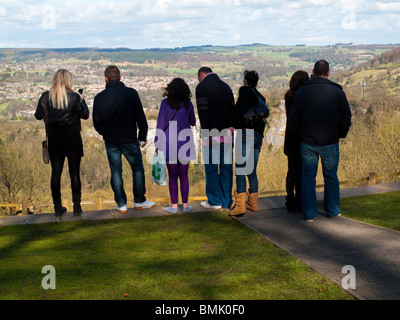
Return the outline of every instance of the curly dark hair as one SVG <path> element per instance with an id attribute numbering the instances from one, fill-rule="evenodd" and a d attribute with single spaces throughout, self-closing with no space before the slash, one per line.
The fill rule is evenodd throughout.
<path id="1" fill-rule="evenodd" d="M 172 109 L 179 109 L 182 104 L 183 104 L 187 111 L 192 94 L 189 87 L 185 81 L 181 78 L 174 78 L 164 89 L 163 97 L 167 97 L 168 104 L 170 105 Z"/>

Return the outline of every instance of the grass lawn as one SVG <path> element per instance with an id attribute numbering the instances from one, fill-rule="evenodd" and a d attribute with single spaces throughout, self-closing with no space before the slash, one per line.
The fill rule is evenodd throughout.
<path id="1" fill-rule="evenodd" d="M 285 300 L 314 299 L 344 300 L 353 298 L 337 286 L 259 235 L 228 217 L 226 213 L 218 212 L 132 219 L 68 222 L 0 227 L 0 300 L 73 299 L 116 300 L 120 299 L 145 300 L 218 300 L 222 299 Z M 42 279 L 47 275 L 40 272 L 45 265 L 53 265 L 56 271 L 56 289 L 44 290 L 41 285 Z"/>
<path id="2" fill-rule="evenodd" d="M 379 226 L 395 230 L 400 231 L 400 191 L 386 193 L 341 199 L 341 203 L 340 206 L 343 216 Z"/>

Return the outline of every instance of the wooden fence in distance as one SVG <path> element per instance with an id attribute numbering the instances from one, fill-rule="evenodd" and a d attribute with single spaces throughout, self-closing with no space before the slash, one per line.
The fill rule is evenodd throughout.
<path id="1" fill-rule="evenodd" d="M 386 178 L 390 178 L 400 176 L 400 172 L 378 176 L 377 174 L 372 172 L 368 177 L 363 178 L 356 180 L 348 180 L 339 182 L 342 185 L 355 185 L 359 184 L 371 186 L 375 185 L 378 179 Z M 0 207 L 11 208 L 15 208 L 17 211 L 21 209 L 21 213 L 26 215 L 32 213 L 29 207 L 26 199 L 24 199 L 21 204 L 0 204 Z M 96 205 L 96 210 L 103 210 L 103 204 L 115 204 L 115 200 L 105 200 L 101 198 L 97 198 L 96 201 L 82 201 L 81 204 L 84 205 Z M 286 190 L 275 190 L 259 193 L 259 197 L 286 194 Z M 150 198 L 147 200 L 158 202 L 167 202 L 171 200 L 168 198 Z M 189 197 L 189 201 L 204 201 L 208 199 L 204 197 Z M 45 203 L 34 206 L 37 207 L 44 207 L 53 206 L 53 204 Z M 63 200 L 63 206 L 68 207 L 69 205 L 68 200 Z M 325 184 L 318 184 L 315 188 L 322 188 Z M 128 201 L 128 204 L 133 202 L 132 201 Z"/>

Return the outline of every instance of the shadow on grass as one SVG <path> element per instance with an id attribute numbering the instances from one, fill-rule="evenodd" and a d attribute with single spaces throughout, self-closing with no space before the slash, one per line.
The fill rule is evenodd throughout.
<path id="1" fill-rule="evenodd" d="M 203 300 L 226 299 L 304 299 L 321 298 L 335 290 L 334 285 L 255 233 L 221 213 L 197 213 L 185 215 L 108 221 L 65 222 L 36 225 L 13 226 L 0 229 L 0 299 L 124 299 L 124 294 L 128 294 L 130 299 L 195 299 Z M 44 265 L 53 265 L 57 273 L 57 290 L 42 290 L 41 285 L 42 277 L 41 270 Z M 346 298 L 341 290 L 327 298 L 337 297 Z"/>

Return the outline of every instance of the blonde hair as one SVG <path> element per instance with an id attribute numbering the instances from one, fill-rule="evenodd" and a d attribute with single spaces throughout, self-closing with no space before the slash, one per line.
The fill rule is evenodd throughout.
<path id="1" fill-rule="evenodd" d="M 53 107 L 59 109 L 65 109 L 68 105 L 68 97 L 67 92 L 72 91 L 72 74 L 68 71 L 64 69 L 60 69 L 54 74 L 52 84 L 50 91 L 50 97 Z"/>

